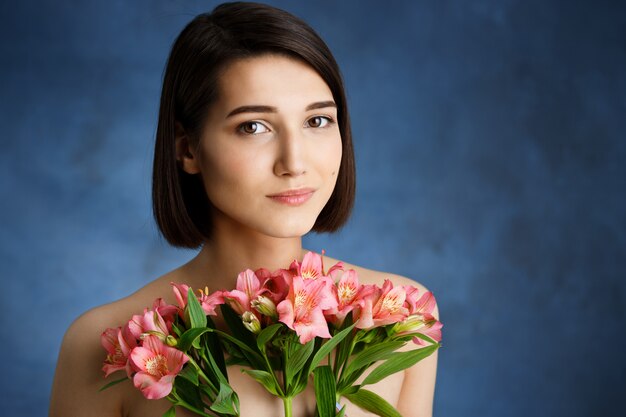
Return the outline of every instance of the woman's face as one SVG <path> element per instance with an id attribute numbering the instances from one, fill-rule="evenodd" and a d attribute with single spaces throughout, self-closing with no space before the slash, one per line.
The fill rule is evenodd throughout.
<path id="1" fill-rule="evenodd" d="M 307 65 L 295 59 L 277 55 L 264 55 L 236 61 L 227 67 L 220 79 L 219 100 L 212 106 L 200 140 L 199 154 L 194 156 L 203 179 L 208 197 L 216 209 L 213 218 L 218 231 L 221 224 L 242 230 L 251 230 L 274 237 L 290 237 L 301 236 L 310 231 L 334 189 L 342 155 L 341 137 L 337 122 L 337 110 L 330 89 L 319 75 Z"/>

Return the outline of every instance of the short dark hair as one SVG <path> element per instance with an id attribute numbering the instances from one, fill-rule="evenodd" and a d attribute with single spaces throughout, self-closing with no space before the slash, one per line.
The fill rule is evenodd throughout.
<path id="1" fill-rule="evenodd" d="M 200 175 L 191 175 L 182 170 L 176 159 L 176 122 L 180 123 L 192 140 L 198 140 L 210 107 L 217 99 L 220 73 L 234 60 L 268 54 L 281 54 L 303 61 L 314 69 L 327 84 L 337 105 L 339 127 L 342 143 L 342 159 L 335 188 L 329 200 L 319 215 L 312 229 L 316 232 L 335 232 L 347 222 L 353 207 L 356 186 L 354 153 L 345 91 L 339 68 L 327 45 L 307 23 L 285 11 L 267 5 L 247 2 L 235 2 L 218 5 L 212 12 L 198 15 L 180 33 L 171 50 L 164 75 L 155 145 L 152 189 L 153 213 L 160 232 L 170 244 L 177 247 L 196 248 L 211 237 L 212 227 L 209 214 L 212 206 L 208 198 Z"/>

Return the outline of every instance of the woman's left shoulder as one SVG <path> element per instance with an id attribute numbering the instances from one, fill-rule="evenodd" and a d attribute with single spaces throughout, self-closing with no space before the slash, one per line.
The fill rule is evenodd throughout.
<path id="1" fill-rule="evenodd" d="M 343 261 L 341 261 L 327 257 L 325 257 L 324 261 L 326 265 L 332 266 L 338 262 L 341 262 L 344 270 L 352 269 L 356 271 L 361 284 L 374 284 L 380 286 L 382 286 L 385 280 L 389 280 L 394 286 L 403 286 L 408 285 L 416 288 L 421 291 L 429 291 L 423 284 L 413 279 L 403 276 L 387 272 L 379 271 L 366 268 Z"/>

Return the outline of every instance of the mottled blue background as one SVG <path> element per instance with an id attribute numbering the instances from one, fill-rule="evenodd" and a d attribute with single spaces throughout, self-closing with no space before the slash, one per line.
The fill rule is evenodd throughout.
<path id="1" fill-rule="evenodd" d="M 347 261 L 412 277 L 436 292 L 445 326 L 435 405 L 436 416 L 623 416 L 626 387 L 625 339 L 626 263 L 626 9 L 621 2 L 511 1 L 376 1 L 272 2 L 306 19 L 327 41 L 339 61 L 347 83 L 358 162 L 358 198 L 352 222 L 338 235 L 307 237 L 307 247 Z M 45 416 L 58 348 L 65 329 L 84 310 L 120 298 L 189 259 L 194 252 L 170 249 L 157 235 L 150 209 L 151 160 L 161 76 L 169 47 L 182 27 L 197 13 L 210 10 L 216 1 L 44 1 L 2 1 L 0 17 L 0 144 L 0 259 L 2 324 L 0 402 L 5 416 Z"/>

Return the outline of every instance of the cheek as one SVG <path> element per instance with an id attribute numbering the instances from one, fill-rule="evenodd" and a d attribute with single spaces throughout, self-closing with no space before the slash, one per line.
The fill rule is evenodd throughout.
<path id="1" fill-rule="evenodd" d="M 232 152 L 226 149 L 222 152 L 214 152 L 206 151 L 203 155 L 202 166 L 201 170 L 205 183 L 205 187 L 211 200 L 220 196 L 240 189 L 245 186 L 243 179 L 254 179 L 250 162 L 245 154 Z"/>
<path id="2" fill-rule="evenodd" d="M 337 176 L 341 164 L 342 156 L 342 143 L 340 138 L 335 141 L 331 150 L 328 155 L 332 155 L 333 157 L 327 158 L 329 167 L 332 171 L 332 176 Z"/>
<path id="3" fill-rule="evenodd" d="M 247 144 L 243 144 L 231 139 L 225 139 L 218 137 L 215 141 L 207 145 L 203 151 L 202 170 L 208 174 L 214 181 L 243 182 L 247 179 L 254 179 L 258 175 L 254 175 L 260 165 L 266 163 L 263 152 L 256 148 Z"/>

